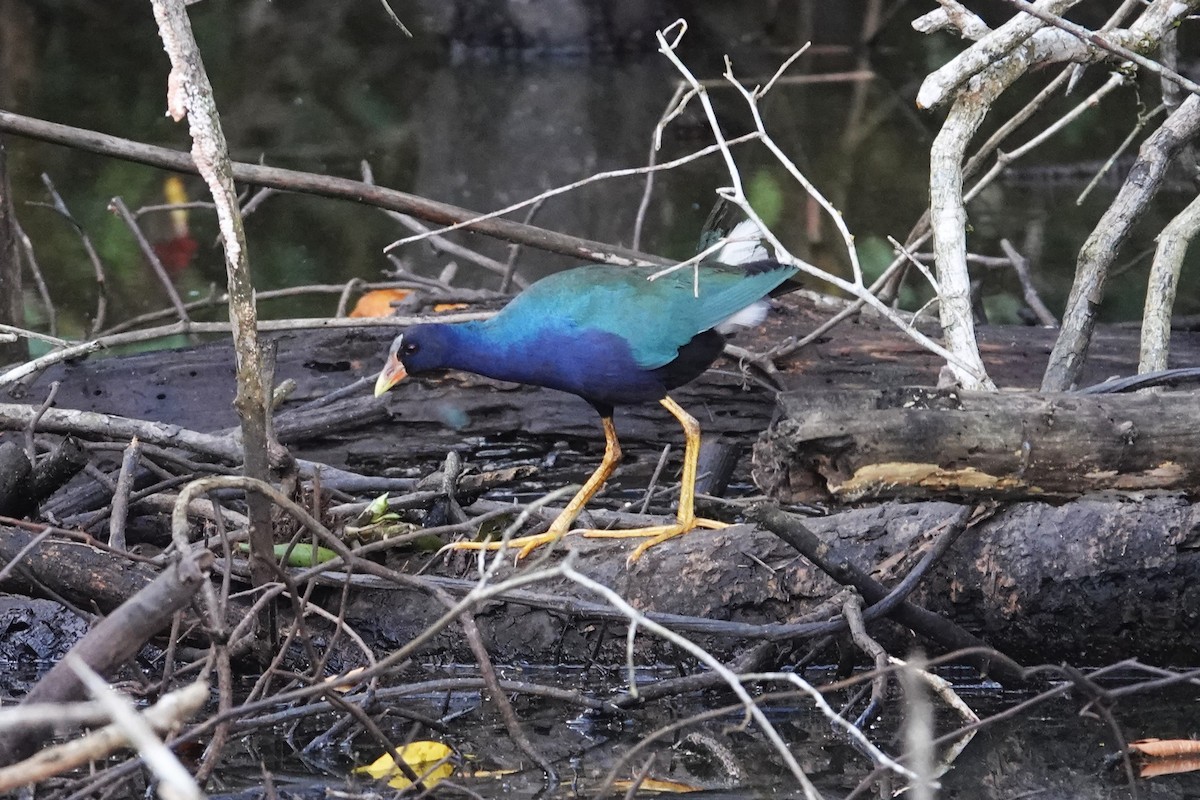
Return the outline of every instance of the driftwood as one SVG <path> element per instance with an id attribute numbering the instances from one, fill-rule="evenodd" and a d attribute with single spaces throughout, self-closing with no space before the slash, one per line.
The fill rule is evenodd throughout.
<path id="1" fill-rule="evenodd" d="M 298 385 L 275 419 L 278 436 L 298 456 L 375 475 L 402 465 L 419 474 L 434 467 L 452 448 L 466 453 L 490 443 L 523 442 L 523 437 L 562 438 L 598 458 L 602 443 L 595 413 L 579 398 L 548 390 L 516 386 L 463 375 L 406 381 L 379 401 L 371 397 L 368 384 L 331 404 L 312 406 L 331 392 L 342 390 L 377 371 L 394 330 L 365 329 L 278 334 L 277 380 L 293 380 Z M 56 408 L 94 411 L 168 423 L 209 434 L 231 430 L 237 421 L 230 404 L 235 387 L 230 346 L 211 344 L 185 350 L 82 361 L 53 367 L 30 391 L 37 398 L 41 384 L 61 380 Z M 886 323 L 865 317 L 842 324 L 833 334 L 802 349 L 781 363 L 780 381 L 791 391 L 935 385 L 941 363 Z M 774 394 L 755 381 L 744 381 L 735 363 L 726 361 L 677 393 L 677 399 L 699 419 L 706 441 L 723 441 L 746 449 L 775 416 Z M 1054 332 L 1036 328 L 981 328 L 981 349 L 990 374 L 1003 386 L 1035 387 Z M 679 443 L 681 437 L 670 417 L 655 404 L 618 409 L 617 425 L 627 457 L 621 473 L 644 485 L 664 443 Z M 795 332 L 809 330 L 828 317 L 830 310 L 806 294 L 787 296 L 764 329 L 738 338 L 738 346 L 762 351 Z M 1084 377 L 1089 384 L 1136 371 L 1137 331 L 1109 328 L 1097 334 Z M 1200 334 L 1178 331 L 1171 347 L 1178 364 L 1200 363 Z M 744 458 L 736 479 L 746 482 L 750 473 Z M 552 470 L 543 475 L 548 484 L 560 479 Z"/>
<path id="2" fill-rule="evenodd" d="M 276 381 L 293 380 L 298 384 L 276 418 L 281 438 L 301 447 L 299 455 L 338 465 L 379 458 L 395 463 L 398 454 L 430 452 L 466 437 L 513 430 L 599 439 L 597 418 L 586 404 L 570 395 L 461 375 L 406 381 L 377 402 L 366 385 L 330 409 L 311 409 L 289 423 L 291 411 L 378 371 L 395 330 L 365 329 L 281 333 L 272 337 L 278 346 Z M 210 433 L 233 427 L 237 421 L 231 405 L 234 381 L 231 346 L 222 342 L 170 352 L 84 360 L 51 368 L 30 390 L 34 396 L 53 379 L 63 381 L 56 399 L 57 408 L 89 410 L 169 423 Z M 868 316 L 847 322 L 782 361 L 779 378 L 786 389 L 796 391 L 936 385 L 942 362 L 884 321 Z M 774 413 L 773 394 L 754 381 L 743 382 L 736 363 L 726 360 L 677 394 L 681 404 L 695 412 L 705 431 L 741 436 L 762 431 Z M 980 348 L 990 375 L 1005 388 L 1036 388 L 1055 332 L 1035 327 L 980 327 Z M 813 329 L 832 314 L 829 306 L 802 292 L 777 300 L 779 309 L 762 329 L 738 335 L 736 345 L 760 352 L 792 335 Z M 1097 332 L 1082 379 L 1083 385 L 1137 372 L 1138 331 L 1110 326 Z M 660 443 L 673 437 L 669 416 L 654 404 L 618 410 L 618 427 L 624 440 Z M 1200 332 L 1176 331 L 1172 341 L 1172 367 L 1200 363 Z M 386 417 L 397 426 L 373 428 Z"/>
<path id="3" fill-rule="evenodd" d="M 835 499 L 845 502 L 899 498 L 1063 499 L 1098 491 L 1178 490 L 1191 493 L 1200 488 L 1200 393 L 1098 394 L 977 393 L 954 390 L 889 389 L 792 392 L 779 396 L 780 418 L 760 440 L 755 450 L 755 480 L 770 495 L 790 502 Z"/>

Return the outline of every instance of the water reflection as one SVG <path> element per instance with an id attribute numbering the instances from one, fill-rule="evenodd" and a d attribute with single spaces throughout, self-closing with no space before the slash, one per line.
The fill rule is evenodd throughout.
<path id="1" fill-rule="evenodd" d="M 233 153 L 238 159 L 357 177 L 365 159 L 381 184 L 480 210 L 490 210 L 600 171 L 645 164 L 652 130 L 678 81 L 670 65 L 657 54 L 593 42 L 581 49 L 549 46 L 514 52 L 464 35 L 447 44 L 427 30 L 453 31 L 454 17 L 413 6 L 399 9 L 417 27 L 417 39 L 404 39 L 372 4 L 241 4 L 212 0 L 191 7 Z M 869 273 L 892 258 L 887 235 L 903 238 L 925 207 L 928 140 L 939 118 L 913 111 L 911 99 L 921 75 L 960 47 L 951 37 L 914 37 L 901 13 L 887 19 L 868 49 L 857 49 L 867 2 L 778 3 L 751 10 L 719 1 L 697 4 L 684 58 L 700 77 L 719 76 L 724 52 L 732 52 L 737 73 L 750 83 L 762 81 L 802 36 L 815 42 L 791 74 L 805 76 L 868 70 L 875 77 L 780 85 L 763 105 L 768 125 L 782 147 L 844 211 Z M 35 47 L 9 49 L 0 88 L 4 105 L 24 113 L 181 149 L 187 147 L 186 129 L 163 118 L 166 64 L 148 7 L 77 4 L 4 7 L 4 28 Z M 165 175 L 155 170 L 10 137 L 15 197 L 27 203 L 45 198 L 38 174 L 50 174 L 81 225 L 93 236 L 106 267 L 112 321 L 166 305 L 126 229 L 105 210 L 110 198 L 120 194 L 130 206 L 161 201 Z M 403 233 L 383 213 L 344 202 L 276 194 L 247 219 L 254 279 L 260 289 L 378 277 L 387 265 L 382 248 Z M 996 184 L 971 207 L 972 250 L 996 256 L 1001 238 L 1011 239 L 1029 256 L 1050 309 L 1060 310 L 1079 244 L 1111 196 L 1111 188 L 1077 208 L 1071 201 L 1077 189 L 1027 169 L 1016 182 Z M 830 225 L 764 149 L 754 144 L 738 151 L 752 199 L 796 253 L 831 271 L 844 270 L 842 244 Z M 711 157 L 660 176 L 645 224 L 644 249 L 675 258 L 689 253 L 717 186 L 728 183 L 720 158 Z M 18 208 L 62 317 L 64 335 L 83 333 L 95 308 L 96 287 L 72 226 L 38 205 Z M 630 244 L 642 183 L 628 179 L 593 185 L 545 203 L 534 220 L 542 226 L 614 243 Z M 1125 133 L 1123 118 L 1137 111 L 1134 90 L 1120 92 L 1104 112 L 1087 115 L 1036 157 L 1044 164 L 1103 159 Z M 225 280 L 211 216 L 194 211 L 190 223 L 199 248 L 191 267 L 176 277 L 185 299 Z M 1144 263 L 1133 260 L 1115 282 L 1105 309 L 1109 319 L 1139 314 Z M 711 141 L 701 118 L 693 114 L 676 121 L 668 132 L 660 160 L 681 156 Z M 726 134 L 735 135 L 749 126 L 743 102 L 729 89 L 712 91 Z M 1148 215 L 1128 253 L 1135 256 L 1186 197 L 1174 196 Z M 265 306 L 267 316 L 329 314 L 333 300 L 318 298 Z M 415 271 L 436 276 L 447 259 L 421 244 L 400 253 Z M 563 258 L 526 250 L 518 268 L 528 278 L 568 265 Z M 994 270 L 979 274 L 988 295 L 1019 297 L 1013 276 Z M 462 240 L 494 257 L 507 258 L 506 245 L 466 234 Z M 465 284 L 494 285 L 495 277 L 463 268 Z M 1181 314 L 1196 310 L 1195 292 L 1181 287 Z M 1015 306 L 991 308 L 998 321 L 1016 321 Z M 187 178 L 189 196 L 205 196 L 199 179 Z"/>

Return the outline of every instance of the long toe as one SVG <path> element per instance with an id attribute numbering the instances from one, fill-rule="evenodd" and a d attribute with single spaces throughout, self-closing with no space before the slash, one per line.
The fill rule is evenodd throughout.
<path id="1" fill-rule="evenodd" d="M 718 521 L 696 518 L 691 523 L 677 522 L 671 524 L 624 530 L 587 530 L 582 532 L 586 538 L 643 538 L 648 540 L 639 544 L 629 556 L 627 563 L 632 565 L 650 548 L 697 528 L 709 528 L 713 529 L 727 527 L 727 524 Z"/>
<path id="2" fill-rule="evenodd" d="M 676 524 L 643 527 L 645 528 L 603 530 L 597 529 L 588 529 L 581 532 L 586 538 L 606 538 L 615 539 L 656 537 L 667 531 L 681 528 L 680 524 Z"/>
<path id="3" fill-rule="evenodd" d="M 654 536 L 641 543 L 632 551 L 627 560 L 627 565 L 631 566 L 640 559 L 643 554 L 651 548 L 660 544 L 670 539 L 688 532 L 694 528 L 687 526 L 678 523 L 671 526 L 666 526 L 666 529 Z"/>
<path id="4" fill-rule="evenodd" d="M 729 523 L 703 518 L 693 518 L 690 522 L 678 520 L 674 523 L 670 524 L 640 528 L 603 530 L 590 529 L 582 531 L 583 536 L 590 538 L 637 538 L 658 537 L 667 531 L 671 531 L 670 538 L 697 528 L 718 529 L 729 527 Z"/>
<path id="5" fill-rule="evenodd" d="M 509 539 L 508 548 L 517 552 L 517 560 L 523 559 L 537 548 L 557 541 L 567 534 L 550 531 L 545 533 Z M 483 550 L 493 551 L 501 549 L 501 542 L 497 541 L 476 542 L 472 540 L 448 544 L 441 550 L 455 550 L 476 551 Z"/>

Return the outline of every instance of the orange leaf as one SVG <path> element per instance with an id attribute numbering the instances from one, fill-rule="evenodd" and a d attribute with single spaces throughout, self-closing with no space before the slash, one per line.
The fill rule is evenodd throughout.
<path id="1" fill-rule="evenodd" d="M 382 317 L 391 315 L 393 311 L 391 304 L 403 299 L 411 294 L 411 290 L 397 289 L 385 289 L 368 292 L 359 298 L 349 316 L 353 318 Z"/>
<path id="2" fill-rule="evenodd" d="M 468 308 L 468 304 L 464 303 L 443 303 L 439 304 L 435 304 L 432 311 L 439 313 L 449 311 L 459 310 Z"/>
<path id="3" fill-rule="evenodd" d="M 1154 758 L 1174 758 L 1184 756 L 1200 756 L 1200 740 L 1182 739 L 1163 740 L 1159 739 L 1145 739 L 1131 742 L 1128 751 Z"/>
<path id="4" fill-rule="evenodd" d="M 1145 762 L 1140 768 L 1139 777 L 1149 778 L 1195 771 L 1200 770 L 1200 758 L 1194 757 L 1182 757 L 1180 758 L 1168 758 L 1156 759 Z"/>

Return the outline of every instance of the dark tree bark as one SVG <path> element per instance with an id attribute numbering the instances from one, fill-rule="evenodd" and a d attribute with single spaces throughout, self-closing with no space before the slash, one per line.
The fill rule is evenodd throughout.
<path id="1" fill-rule="evenodd" d="M 0 515 L 19 517 L 35 512 L 39 503 L 66 483 L 87 464 L 87 455 L 80 443 L 69 435 L 57 445 L 52 452 L 40 459 L 36 465 L 31 465 L 23 450 L 12 442 L 0 443 Z"/>
<path id="2" fill-rule="evenodd" d="M 148 564 L 134 562 L 82 543 L 49 538 L 22 555 L 18 566 L 0 586 L 4 591 L 37 595 L 43 586 L 55 594 L 81 607 L 92 608 L 108 613 L 143 589 L 155 579 L 157 571 Z M 0 529 L 0 561 L 7 566 L 33 540 L 34 534 L 20 529 L 5 527 Z"/>

